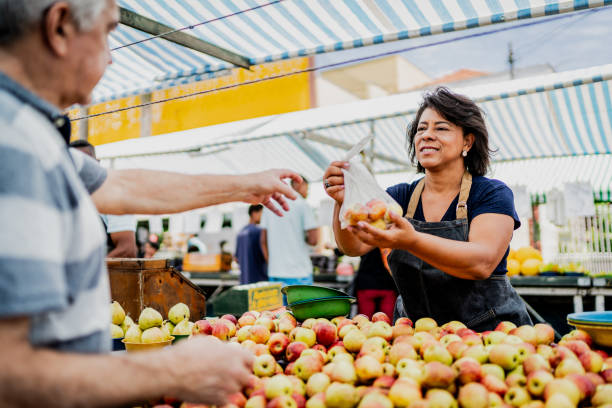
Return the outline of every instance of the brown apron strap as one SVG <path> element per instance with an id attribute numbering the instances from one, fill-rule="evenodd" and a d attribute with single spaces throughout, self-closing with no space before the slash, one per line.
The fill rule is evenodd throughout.
<path id="1" fill-rule="evenodd" d="M 472 175 L 466 170 L 462 178 L 461 186 L 456 211 L 456 219 L 467 219 L 467 201 L 472 183 Z M 422 178 L 417 184 L 411 196 L 407 210 L 406 215 L 407 218 L 413 218 L 422 192 L 425 184 L 425 178 Z"/>
<path id="2" fill-rule="evenodd" d="M 405 217 L 413 219 L 417 208 L 419 200 L 425 184 L 425 178 L 423 177 L 417 184 L 411 196 Z"/>
<path id="3" fill-rule="evenodd" d="M 472 175 L 466 170 L 462 178 L 461 188 L 460 190 L 458 202 L 456 210 L 456 219 L 467 219 L 467 202 L 472 183 Z"/>

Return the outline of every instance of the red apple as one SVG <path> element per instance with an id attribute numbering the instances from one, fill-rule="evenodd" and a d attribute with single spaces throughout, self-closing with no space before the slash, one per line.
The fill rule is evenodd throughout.
<path id="1" fill-rule="evenodd" d="M 457 373 L 457 377 L 458 381 L 462 384 L 467 384 L 471 382 L 479 382 L 482 377 L 482 368 L 480 363 L 472 358 L 468 357 L 463 357 L 453 363 L 452 367 Z"/>
<path id="2" fill-rule="evenodd" d="M 266 344 L 270 337 L 270 330 L 266 326 L 258 324 L 254 324 L 256 325 L 249 326 L 250 339 L 259 344 Z"/>
<path id="3" fill-rule="evenodd" d="M 289 343 L 289 344 L 286 349 L 286 357 L 288 362 L 292 362 L 298 359 L 303 351 L 309 347 L 303 342 L 297 341 Z"/>
<path id="4" fill-rule="evenodd" d="M 393 376 L 385 375 L 383 373 L 383 375 L 375 379 L 372 385 L 375 387 L 385 389 L 390 389 L 396 380 Z"/>
<path id="5" fill-rule="evenodd" d="M 315 333 L 317 342 L 325 346 L 328 346 L 334 343 L 337 339 L 337 328 L 331 323 L 319 322 L 314 325 L 313 329 Z"/>
<path id="6" fill-rule="evenodd" d="M 277 358 L 283 355 L 286 349 L 289 344 L 289 338 L 283 333 L 278 332 L 272 334 L 269 339 L 267 344 L 269 350 L 271 354 Z"/>
<path id="7" fill-rule="evenodd" d="M 454 370 L 448 366 L 439 362 L 435 361 L 426 364 L 423 368 L 423 385 L 431 388 L 435 387 L 440 388 L 447 388 L 453 383 L 456 377 L 456 374 Z"/>
<path id="8" fill-rule="evenodd" d="M 413 328 L 413 324 L 412 320 L 406 317 L 401 317 L 396 320 L 394 325 L 396 326 L 403 325 L 408 325 Z"/>
<path id="9" fill-rule="evenodd" d="M 539 354 L 532 354 L 527 356 L 523 362 L 524 371 L 527 376 L 533 372 L 539 370 L 543 370 L 550 371 L 551 369 L 549 362 L 544 357 Z"/>
<path id="10" fill-rule="evenodd" d="M 275 398 L 268 402 L 267 406 L 265 407 L 270 408 L 297 408 L 297 404 L 295 400 L 290 396 L 286 395 L 282 395 L 282 396 L 275 397 Z"/>
<path id="11" fill-rule="evenodd" d="M 502 396 L 505 394 L 508 389 L 508 387 L 505 382 L 496 376 L 491 374 L 487 374 L 482 377 L 481 383 L 491 392 L 496 393 Z"/>
<path id="12" fill-rule="evenodd" d="M 207 320 L 203 319 L 195 322 L 192 331 L 193 334 L 203 334 L 208 335 L 212 334 L 212 326 L 210 322 Z"/>
<path id="13" fill-rule="evenodd" d="M 231 321 L 235 326 L 238 322 L 238 321 L 234 315 L 228 314 L 224 314 L 226 315 L 221 316 L 221 319 L 225 319 Z"/>
<path id="14" fill-rule="evenodd" d="M 390 364 L 396 365 L 398 361 L 404 358 L 410 358 L 416 360 L 418 356 L 416 352 L 412 346 L 408 343 L 404 343 L 400 342 L 401 343 L 394 344 L 389 350 L 388 357 Z"/>
<path id="15" fill-rule="evenodd" d="M 495 330 L 497 331 L 501 331 L 507 334 L 513 329 L 517 327 L 514 323 L 507 321 L 502 321 L 496 326 Z"/>
<path id="16" fill-rule="evenodd" d="M 457 400 L 459 404 L 462 408 L 489 408 L 489 393 L 487 389 L 482 385 L 476 382 L 472 382 L 465 385 L 460 388 Z"/>
<path id="17" fill-rule="evenodd" d="M 230 337 L 230 328 L 222 321 L 218 320 L 213 323 L 212 328 L 212 332 L 211 334 L 221 340 L 227 341 Z"/>
<path id="18" fill-rule="evenodd" d="M 563 336 L 562 340 L 581 340 L 585 342 L 589 347 L 591 347 L 593 343 L 592 338 L 588 333 L 584 331 L 579 329 L 576 329 L 571 331 L 567 334 Z"/>
<path id="19" fill-rule="evenodd" d="M 592 351 L 588 351 L 579 356 L 579 359 L 584 368 L 588 372 L 599 373 L 603 367 L 603 359 L 601 355 L 597 353 Z"/>
<path id="20" fill-rule="evenodd" d="M 541 369 L 530 373 L 527 378 L 527 383 L 526 385 L 528 390 L 532 396 L 538 397 L 543 395 L 546 385 L 550 382 L 554 380 L 554 376 L 550 372 L 543 369 Z"/>
<path id="21" fill-rule="evenodd" d="M 554 341 L 554 337 L 555 335 L 554 330 L 551 326 L 547 324 L 537 323 L 534 327 L 536 334 L 536 340 L 537 344 L 544 344 L 548 345 Z"/>
<path id="22" fill-rule="evenodd" d="M 376 312 L 378 313 L 374 313 L 371 319 L 372 322 L 383 321 L 390 325 L 391 325 L 391 320 L 387 314 L 383 312 Z"/>
<path id="23" fill-rule="evenodd" d="M 576 385 L 580 392 L 581 400 L 588 399 L 594 394 L 596 387 L 594 383 L 586 375 L 578 374 L 568 374 L 565 378 L 570 380 Z"/>
<path id="24" fill-rule="evenodd" d="M 590 347 L 582 340 L 562 340 L 559 344 L 566 347 L 572 351 L 578 358 L 583 354 L 587 353 L 591 351 Z M 603 365 L 603 358 L 602 363 Z"/>

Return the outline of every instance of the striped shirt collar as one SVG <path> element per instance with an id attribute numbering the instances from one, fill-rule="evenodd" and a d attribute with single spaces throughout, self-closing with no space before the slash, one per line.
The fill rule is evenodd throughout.
<path id="1" fill-rule="evenodd" d="M 16 97 L 24 103 L 30 105 L 44 115 L 55 127 L 68 145 L 71 133 L 71 126 L 69 117 L 65 115 L 56 107 L 36 95 L 11 78 L 1 71 L 0 72 L 0 88 L 5 90 Z"/>

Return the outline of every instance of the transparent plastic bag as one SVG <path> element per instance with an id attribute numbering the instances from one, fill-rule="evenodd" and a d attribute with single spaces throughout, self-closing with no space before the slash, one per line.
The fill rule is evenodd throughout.
<path id="1" fill-rule="evenodd" d="M 378 185 L 374 177 L 361 162 L 359 156 L 355 156 L 349 161 L 350 165 L 348 170 L 343 169 L 344 179 L 344 200 L 340 209 L 339 218 L 342 230 L 351 225 L 355 225 L 360 221 L 364 221 L 375 227 L 382 229 L 387 229 L 391 223 L 389 216 L 389 210 L 401 216 L 403 214 L 401 206 L 383 189 Z"/>

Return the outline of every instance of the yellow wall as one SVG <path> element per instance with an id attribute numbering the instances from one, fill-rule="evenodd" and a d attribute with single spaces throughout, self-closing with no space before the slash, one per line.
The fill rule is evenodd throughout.
<path id="1" fill-rule="evenodd" d="M 71 142 L 77 139 L 80 131 L 81 126 L 85 126 L 82 124 L 86 123 L 83 119 L 78 121 L 71 121 L 71 135 L 70 140 Z M 86 114 L 77 108 L 78 109 L 70 109 L 67 113 L 70 119 L 78 118 Z"/>
<path id="2" fill-rule="evenodd" d="M 140 107 L 128 110 L 92 118 L 88 119 L 88 141 L 94 145 L 98 145 L 133 138 L 140 137 L 141 123 L 140 125 L 141 111 Z M 122 108 L 139 104 L 141 100 L 140 96 L 135 96 L 107 102 L 92 106 L 88 110 L 89 115 Z"/>
<path id="3" fill-rule="evenodd" d="M 311 108 L 309 73 L 303 73 L 285 77 L 213 92 L 197 96 L 162 103 L 152 106 L 152 123 L 151 134 L 156 135 L 233 121 Z M 303 70 L 309 66 L 309 58 L 299 58 L 252 67 L 252 71 L 241 69 L 233 69 L 230 75 L 159 91 L 152 93 L 153 101 L 241 83 L 293 71 Z"/>
<path id="4" fill-rule="evenodd" d="M 150 118 L 142 115 L 141 107 L 89 119 L 87 123 L 88 129 L 88 141 L 94 145 L 104 144 L 141 136 L 141 117 L 151 121 L 151 134 L 156 135 L 233 121 L 311 108 L 310 81 L 310 74 L 302 73 L 281 78 L 263 81 L 255 84 L 241 85 L 234 88 L 152 105 Z M 234 69 L 227 75 L 151 93 L 151 100 L 155 101 L 206 90 L 211 90 L 290 72 L 302 70 L 309 67 L 309 57 L 289 60 L 255 66 L 249 71 L 242 69 Z M 103 103 L 91 106 L 87 111 L 89 115 L 127 107 L 141 103 L 142 97 L 136 96 Z M 73 122 L 72 138 L 77 139 L 79 127 L 84 125 L 84 121 Z M 77 109 L 69 112 L 72 118 L 82 116 Z"/>

